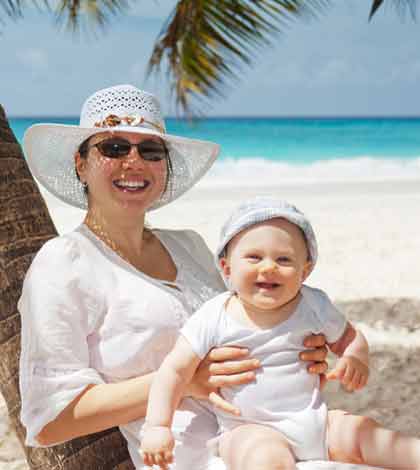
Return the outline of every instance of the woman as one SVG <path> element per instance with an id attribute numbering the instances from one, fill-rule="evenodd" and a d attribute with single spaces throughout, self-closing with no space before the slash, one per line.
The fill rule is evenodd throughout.
<path id="1" fill-rule="evenodd" d="M 98 91 L 84 103 L 79 126 L 39 125 L 31 127 L 25 135 L 24 148 L 30 169 L 39 182 L 60 199 L 74 206 L 88 209 L 84 221 L 75 231 L 48 241 L 36 256 L 26 276 L 19 305 L 22 321 L 22 349 L 20 369 L 22 404 L 21 419 L 27 430 L 27 445 L 47 446 L 118 425 L 127 439 L 131 457 L 137 468 L 145 468 L 138 450 L 140 425 L 145 414 L 150 385 L 155 371 L 171 348 L 185 319 L 205 301 L 224 290 L 224 285 L 214 265 L 212 255 L 199 235 L 191 231 L 151 230 L 145 226 L 145 213 L 171 202 L 195 184 L 214 162 L 219 149 L 216 144 L 166 135 L 158 103 L 154 97 L 127 84 Z M 210 462 L 204 443 L 216 433 L 217 427 L 209 402 L 226 409 L 230 407 L 217 392 L 218 388 L 252 381 L 258 365 L 243 349 L 221 348 L 212 351 L 200 367 L 174 420 L 175 434 L 183 445 L 176 448 L 177 469 L 224 468 L 216 461 Z M 307 360 L 320 362 L 310 367 L 314 373 L 325 373 L 325 347 L 308 353 Z M 310 337 L 308 347 L 323 346 L 324 338 Z"/>

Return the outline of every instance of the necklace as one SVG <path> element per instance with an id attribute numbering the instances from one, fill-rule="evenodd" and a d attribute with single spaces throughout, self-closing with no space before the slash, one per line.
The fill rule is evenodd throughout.
<path id="1" fill-rule="evenodd" d="M 139 269 L 136 265 L 136 263 L 133 263 L 128 256 L 125 255 L 125 254 L 117 244 L 114 239 L 112 239 L 101 223 L 98 222 L 92 217 L 88 214 L 84 220 L 84 224 L 100 239 L 113 251 L 117 254 L 124 260 L 131 265 Z M 146 229 L 143 230 L 146 232 Z"/>

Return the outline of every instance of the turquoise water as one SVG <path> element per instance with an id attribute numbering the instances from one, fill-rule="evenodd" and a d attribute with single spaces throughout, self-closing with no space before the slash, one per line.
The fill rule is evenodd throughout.
<path id="1" fill-rule="evenodd" d="M 167 132 L 194 138 L 216 141 L 221 144 L 222 151 L 221 158 L 245 159 L 260 158 L 273 161 L 304 164 L 322 160 L 326 160 L 361 157 L 404 159 L 412 159 L 420 156 L 420 118 L 410 119 L 391 118 L 349 119 L 327 119 L 307 118 L 303 119 L 255 118 L 216 118 L 198 121 L 194 126 L 183 120 L 167 119 Z M 32 119 L 20 118 L 9 121 L 19 141 L 21 141 L 26 128 L 37 122 L 54 122 L 66 124 L 77 124 L 77 118 L 52 118 Z"/>

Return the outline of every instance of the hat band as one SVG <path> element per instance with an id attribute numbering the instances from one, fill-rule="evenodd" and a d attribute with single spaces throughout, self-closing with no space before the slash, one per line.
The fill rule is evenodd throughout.
<path id="1" fill-rule="evenodd" d="M 142 125 L 147 124 L 153 127 L 159 131 L 159 132 L 164 134 L 165 130 L 162 125 L 147 120 L 143 117 L 138 115 L 120 116 L 114 115 L 116 114 L 111 114 L 101 121 L 95 122 L 93 127 L 106 128 L 119 126 L 136 127 L 145 127 Z"/>

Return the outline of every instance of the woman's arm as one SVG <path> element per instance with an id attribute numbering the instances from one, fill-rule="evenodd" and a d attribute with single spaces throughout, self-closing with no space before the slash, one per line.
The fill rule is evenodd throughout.
<path id="1" fill-rule="evenodd" d="M 145 375 L 118 383 L 89 385 L 52 421 L 45 426 L 36 437 L 40 445 L 51 445 L 127 423 L 145 416 L 150 388 L 155 373 Z"/>
<path id="2" fill-rule="evenodd" d="M 148 397 L 154 373 L 117 383 L 90 385 L 65 408 L 54 420 L 47 424 L 37 436 L 38 442 L 42 445 L 51 445 L 85 435 L 97 432 L 144 417 L 146 413 Z M 252 382 L 255 378 L 255 372 L 260 366 L 258 361 L 250 357 L 247 349 L 234 347 L 213 348 L 200 364 L 186 390 L 185 395 L 200 399 L 211 399 L 216 406 L 220 406 L 227 411 L 235 412 L 235 409 L 229 409 L 229 404 L 223 400 L 218 400 L 218 389 L 223 386 L 234 386 Z M 302 354 L 302 359 L 309 363 L 310 372 L 316 374 L 323 374 L 327 371 L 325 339 L 322 335 L 312 335 L 305 340 L 305 346 L 310 348 Z"/>
<path id="3" fill-rule="evenodd" d="M 42 445 L 51 445 L 85 435 L 97 432 L 142 418 L 146 415 L 147 404 L 151 386 L 155 373 L 151 373 L 143 376 L 117 383 L 90 385 L 69 404 L 56 418 L 45 426 L 37 436 L 37 441 Z M 221 385 L 231 386 L 252 381 L 254 377 L 253 370 L 259 366 L 254 360 L 247 358 L 247 350 L 240 348 L 233 348 L 227 347 L 213 349 L 199 367 L 185 390 L 185 395 L 203 399 L 207 399 L 227 411 L 236 412 L 235 408 L 221 398 L 216 392 Z"/>

